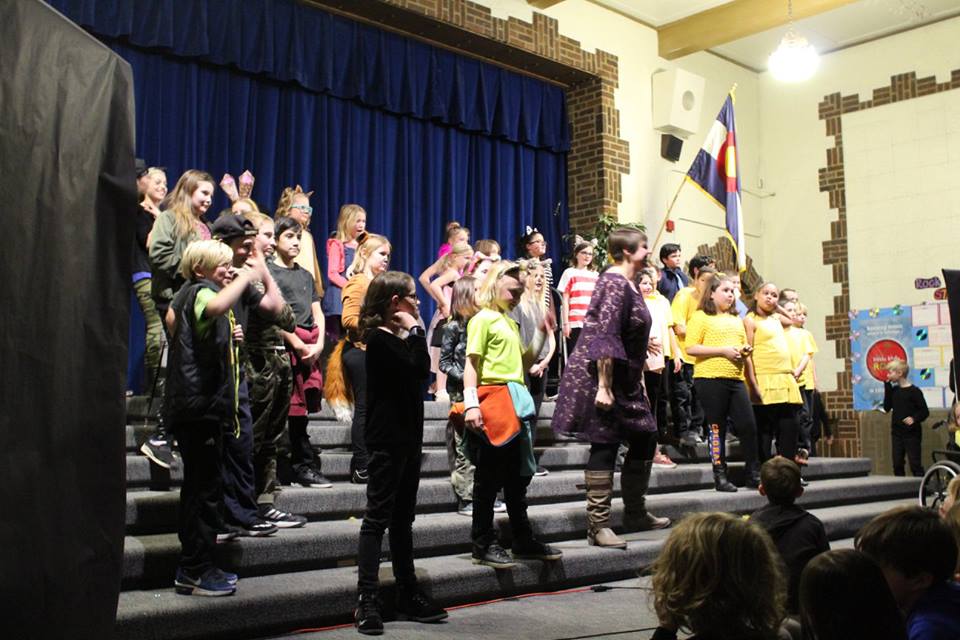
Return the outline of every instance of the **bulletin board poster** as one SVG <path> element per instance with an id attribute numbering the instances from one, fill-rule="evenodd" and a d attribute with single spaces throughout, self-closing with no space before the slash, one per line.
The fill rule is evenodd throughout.
<path id="1" fill-rule="evenodd" d="M 952 341 L 949 312 L 946 302 L 911 306 L 899 305 L 889 308 L 876 308 L 850 312 L 851 328 L 850 332 L 854 410 L 869 410 L 881 408 L 883 401 L 883 385 L 887 377 L 886 364 L 895 359 L 906 360 L 910 368 L 910 381 L 923 392 L 929 408 L 944 408 L 946 400 L 953 397 L 949 390 L 949 365 L 952 354 Z"/>

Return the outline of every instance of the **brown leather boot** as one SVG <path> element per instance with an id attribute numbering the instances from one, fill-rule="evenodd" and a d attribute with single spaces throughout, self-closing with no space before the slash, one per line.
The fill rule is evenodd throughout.
<path id="1" fill-rule="evenodd" d="M 626 541 L 616 535 L 609 526 L 611 504 L 613 489 L 613 471 L 595 471 L 585 470 L 588 528 L 587 535 L 588 543 L 596 546 L 622 549 L 627 547 Z"/>
<path id="2" fill-rule="evenodd" d="M 629 531 L 643 531 L 666 528 L 672 524 L 670 519 L 665 517 L 661 518 L 651 514 L 646 510 L 645 499 L 649 484 L 652 467 L 652 461 L 626 461 L 623 466 L 621 472 L 621 488 L 624 505 L 624 530 Z"/>

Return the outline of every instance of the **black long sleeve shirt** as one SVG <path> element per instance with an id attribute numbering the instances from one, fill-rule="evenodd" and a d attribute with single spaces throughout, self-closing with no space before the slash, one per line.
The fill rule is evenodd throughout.
<path id="1" fill-rule="evenodd" d="M 425 339 L 422 335 L 410 334 L 404 339 L 383 330 L 378 329 L 368 332 L 366 347 L 367 402 L 365 436 L 367 447 L 373 449 L 392 449 L 422 446 L 424 409 L 423 400 L 423 387 L 430 374 L 430 360 Z"/>
<path id="2" fill-rule="evenodd" d="M 920 429 L 922 422 L 930 415 L 922 391 L 914 385 L 903 387 L 885 382 L 884 389 L 884 411 L 892 413 L 891 424 L 893 429 Z M 914 424 L 909 426 L 904 424 L 903 420 L 908 416 L 913 418 Z"/>

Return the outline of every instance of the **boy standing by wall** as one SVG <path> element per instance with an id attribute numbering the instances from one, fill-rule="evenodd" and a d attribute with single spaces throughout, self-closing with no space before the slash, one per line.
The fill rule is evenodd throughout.
<path id="1" fill-rule="evenodd" d="M 922 478 L 924 471 L 921 461 L 922 422 L 930 415 L 922 392 L 908 380 L 909 368 L 906 362 L 896 358 L 887 364 L 888 377 L 884 387 L 884 399 L 883 408 L 885 412 L 891 412 L 891 430 L 893 467 L 895 476 L 905 476 L 904 455 L 909 459 L 912 475 Z"/>

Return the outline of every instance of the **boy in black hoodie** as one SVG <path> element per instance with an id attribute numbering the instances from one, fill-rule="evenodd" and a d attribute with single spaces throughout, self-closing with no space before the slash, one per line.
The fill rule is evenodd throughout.
<path id="1" fill-rule="evenodd" d="M 788 596 L 787 609 L 789 613 L 798 613 L 798 589 L 801 573 L 808 562 L 818 554 L 829 550 L 829 544 L 823 524 L 819 519 L 794 503 L 803 493 L 801 482 L 800 468 L 791 460 L 778 456 L 764 463 L 761 468 L 760 494 L 767 497 L 769 504 L 752 514 L 751 520 L 770 534 L 786 566 L 788 577 Z"/>

